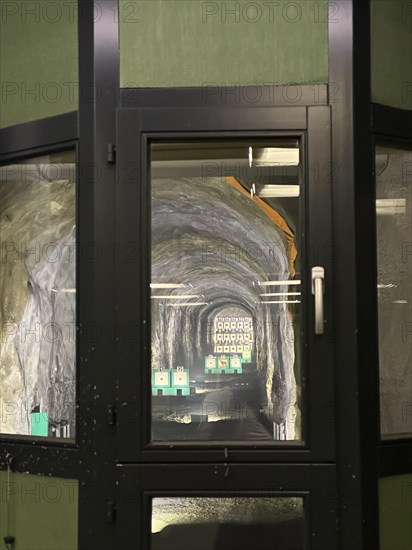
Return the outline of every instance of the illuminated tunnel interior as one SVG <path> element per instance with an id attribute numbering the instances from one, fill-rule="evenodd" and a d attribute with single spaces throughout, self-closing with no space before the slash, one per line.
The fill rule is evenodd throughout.
<path id="1" fill-rule="evenodd" d="M 76 174 L 75 151 L 66 151 L 36 157 L 1 167 L 0 172 L 0 230 L 2 245 L 2 260 L 0 264 L 0 297 L 1 381 L 0 404 L 1 409 L 0 428 L 1 433 L 71 439 L 75 438 L 76 418 Z"/>
<path id="2" fill-rule="evenodd" d="M 158 372 L 160 383 L 155 385 L 152 404 L 153 438 L 161 440 L 186 439 L 300 439 L 299 404 L 300 383 L 297 365 L 297 336 L 294 329 L 300 308 L 300 282 L 298 275 L 300 256 L 295 244 L 296 218 L 298 198 L 284 197 L 261 199 L 248 193 L 249 181 L 226 176 L 229 165 L 218 164 L 222 173 L 219 177 L 208 177 L 203 160 L 201 176 L 192 177 L 167 177 L 156 178 L 153 169 L 151 186 L 152 250 L 152 374 Z M 224 366 L 237 359 L 241 337 L 250 343 L 250 358 L 242 363 L 242 369 L 205 369 L 206 359 Z M 160 387 L 168 373 L 188 384 L 187 392 L 167 392 Z M 234 325 L 245 327 L 241 335 L 235 333 Z M 223 326 L 221 335 L 216 333 L 219 318 Z M 222 350 L 218 348 L 218 335 L 222 340 Z M 267 177 L 271 178 L 271 172 L 260 170 Z M 228 330 L 224 333 L 225 319 Z"/>
<path id="3" fill-rule="evenodd" d="M 151 540 L 153 550 L 192 550 L 194 537 L 198 541 L 196 547 L 200 550 L 250 550 L 266 550 L 274 546 L 266 541 L 274 541 L 278 550 L 295 550 L 304 546 L 304 505 L 302 497 L 234 497 L 230 498 L 196 497 L 161 497 L 152 499 L 152 535 Z"/>

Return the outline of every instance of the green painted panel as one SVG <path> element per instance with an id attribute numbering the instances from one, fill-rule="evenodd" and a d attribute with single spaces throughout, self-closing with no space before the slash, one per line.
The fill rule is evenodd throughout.
<path id="1" fill-rule="evenodd" d="M 401 0 L 371 0 L 371 24 L 372 98 L 374 102 L 405 109 L 412 109 L 412 3 Z"/>
<path id="2" fill-rule="evenodd" d="M 0 126 L 3 127 L 78 110 L 78 43 L 77 20 L 77 0 L 67 0 L 61 2 L 13 0 L 1 2 L 0 35 L 1 98 L 0 109 Z"/>
<path id="3" fill-rule="evenodd" d="M 76 550 L 78 546 L 78 482 L 74 480 L 12 473 L 8 476 L 7 472 L 1 471 L 0 476 L 1 497 L 0 502 L 0 540 L 3 545 L 3 536 L 15 536 L 14 550 Z"/>
<path id="4" fill-rule="evenodd" d="M 311 2 L 304 0 L 296 2 L 239 1 L 167 0 L 121 0 L 119 17 L 120 25 L 121 87 L 168 87 L 213 85 L 226 86 L 264 84 L 326 83 L 328 79 L 327 1 Z"/>
<path id="5" fill-rule="evenodd" d="M 412 472 L 411 474 L 396 476 L 386 477 L 379 479 L 379 499 L 380 521 L 380 550 L 412 550 Z"/>

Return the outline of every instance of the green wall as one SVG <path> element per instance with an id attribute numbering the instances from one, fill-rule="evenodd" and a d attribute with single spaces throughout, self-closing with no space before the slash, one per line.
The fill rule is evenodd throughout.
<path id="1" fill-rule="evenodd" d="M 222 86 L 226 85 L 316 83 L 325 83 L 328 79 L 327 1 L 311 2 L 304 0 L 296 2 L 237 1 L 171 0 L 121 0 L 119 18 L 120 27 L 121 87 L 158 87 L 201 86 L 207 83 Z"/>
<path id="2" fill-rule="evenodd" d="M 1 13 L 0 22 L 0 76 L 1 84 L 0 127 L 4 127 L 77 110 L 78 106 L 78 43 L 77 20 L 77 1 L 51 2 L 47 0 L 10 0 L 0 2 Z"/>
<path id="3" fill-rule="evenodd" d="M 381 478 L 379 481 L 379 498 L 380 520 L 380 539 L 381 545 L 380 550 L 412 550 L 412 472 L 411 474 Z"/>
<path id="4" fill-rule="evenodd" d="M 1 495 L 0 504 L 0 547 L 3 548 L 3 536 L 15 536 L 14 550 L 77 550 L 78 505 L 78 482 L 75 480 L 11 473 L 9 479 L 7 472 L 0 471 L 0 480 Z"/>
<path id="5" fill-rule="evenodd" d="M 371 0 L 371 36 L 372 84 L 372 98 L 374 102 L 405 109 L 412 109 L 412 4 L 403 0 Z"/>

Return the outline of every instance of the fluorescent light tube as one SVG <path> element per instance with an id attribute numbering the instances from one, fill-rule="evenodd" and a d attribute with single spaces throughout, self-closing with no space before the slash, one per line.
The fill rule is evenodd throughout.
<path id="1" fill-rule="evenodd" d="M 76 293 L 76 289 L 74 288 L 68 288 L 58 289 L 52 288 L 51 291 L 58 293 L 58 292 L 67 293 Z"/>
<path id="2" fill-rule="evenodd" d="M 270 184 L 266 184 L 257 189 L 256 195 L 261 198 L 292 197 L 299 197 L 300 193 L 300 185 L 290 185 Z"/>
<path id="3" fill-rule="evenodd" d="M 299 148 L 291 148 L 269 147 L 267 148 L 252 148 L 253 160 L 253 166 L 273 166 L 277 165 L 282 166 L 295 166 L 299 165 Z"/>
<path id="4" fill-rule="evenodd" d="M 151 298 L 154 299 L 195 299 L 200 297 L 197 295 L 174 295 L 176 296 L 171 295 L 167 295 L 163 296 L 159 295 L 152 295 Z"/>
<path id="5" fill-rule="evenodd" d="M 258 285 L 265 286 L 269 286 L 288 285 L 297 285 L 301 284 L 301 280 L 278 280 L 276 281 L 258 281 Z"/>
<path id="6" fill-rule="evenodd" d="M 286 300 L 283 300 L 279 301 L 262 301 L 263 304 L 279 304 L 296 303 L 302 303 L 298 300 L 289 300 L 291 301 Z"/>
<path id="7" fill-rule="evenodd" d="M 377 214 L 385 215 L 389 215 L 402 214 L 406 213 L 406 199 L 376 199 L 376 210 Z"/>
<path id="8" fill-rule="evenodd" d="M 207 305 L 209 303 L 207 302 L 183 302 L 179 303 L 168 303 L 165 305 L 172 307 L 182 307 Z"/>
<path id="9" fill-rule="evenodd" d="M 181 284 L 167 283 L 151 283 L 150 286 L 150 288 L 164 289 L 179 288 L 185 288 L 185 285 L 180 283 Z"/>
<path id="10" fill-rule="evenodd" d="M 276 293 L 264 293 L 259 295 L 263 297 L 278 296 L 286 296 L 297 295 L 301 295 L 301 292 L 282 292 Z"/>

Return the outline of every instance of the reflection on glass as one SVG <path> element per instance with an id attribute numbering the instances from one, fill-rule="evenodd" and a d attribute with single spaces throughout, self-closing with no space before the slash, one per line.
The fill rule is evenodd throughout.
<path id="1" fill-rule="evenodd" d="M 152 440 L 157 441 L 186 440 L 231 440 L 302 441 L 300 417 L 301 400 L 300 323 L 301 300 L 300 189 L 300 164 L 297 140 L 261 142 L 240 140 L 235 142 L 211 141 L 188 143 L 153 143 L 151 149 L 151 296 Z"/>
<path id="2" fill-rule="evenodd" d="M 68 438 L 75 437 L 75 410 L 76 364 L 75 343 L 76 327 L 75 200 L 75 154 L 70 151 L 20 161 L 0 167 L 0 228 L 1 250 L 0 275 L 1 390 L 0 395 L 0 432 L 5 434 Z"/>
<path id="3" fill-rule="evenodd" d="M 383 438 L 412 436 L 412 169 L 412 152 L 404 149 L 384 147 L 376 147 L 376 188 L 378 288 L 379 346 L 380 378 L 381 433 Z"/>
<path id="4" fill-rule="evenodd" d="M 152 498 L 152 527 L 151 550 L 223 550 L 274 550 L 302 550 L 304 546 L 304 521 L 303 498 L 297 497 L 240 497 L 218 498 L 185 497 L 165 498 Z"/>

